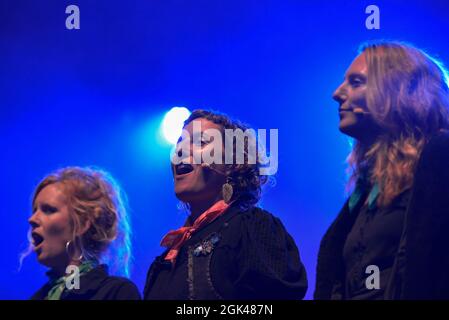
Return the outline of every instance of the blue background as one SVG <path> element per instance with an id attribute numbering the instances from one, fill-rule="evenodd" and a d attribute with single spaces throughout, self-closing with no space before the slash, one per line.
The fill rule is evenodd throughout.
<path id="1" fill-rule="evenodd" d="M 168 230 L 180 227 L 186 215 L 178 210 L 169 165 L 169 146 L 160 138 L 159 127 L 164 113 L 174 106 L 217 109 L 259 128 L 279 128 L 279 167 L 276 186 L 267 188 L 261 205 L 281 219 L 298 244 L 309 278 L 308 299 L 312 296 L 315 280 L 316 257 L 320 239 L 344 202 L 345 159 L 350 149 L 348 139 L 338 131 L 337 105 L 330 96 L 340 82 L 360 43 L 367 40 L 383 38 L 409 41 L 449 63 L 449 18 L 447 1 L 346 1 L 340 0 L 288 1 L 174 0 L 130 1 L 42 1 L 2 0 L 0 4 L 0 148 L 1 152 L 0 229 L 1 240 L 0 299 L 26 299 L 45 282 L 44 269 L 30 255 L 19 272 L 18 256 L 26 247 L 31 194 L 39 180 L 54 169 L 70 165 L 97 165 L 111 172 L 127 192 L 133 221 L 134 262 L 131 277 L 142 291 L 147 270 L 153 258 L 161 252 L 160 239 Z M 79 5 L 81 13 L 81 30 L 65 29 L 65 7 L 70 4 Z M 381 17 L 381 30 L 365 29 L 365 8 L 370 4 L 379 5 Z"/>

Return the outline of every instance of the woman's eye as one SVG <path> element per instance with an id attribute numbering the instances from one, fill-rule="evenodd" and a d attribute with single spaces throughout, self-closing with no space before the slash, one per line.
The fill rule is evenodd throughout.
<path id="1" fill-rule="evenodd" d="M 49 205 L 44 204 L 41 208 L 42 212 L 46 213 L 47 214 L 51 214 L 57 212 L 58 210 L 57 208 Z"/>
<path id="2" fill-rule="evenodd" d="M 354 79 L 352 80 L 351 81 L 351 86 L 354 87 L 358 87 L 362 85 L 363 84 L 365 83 L 360 79 Z"/>
<path id="3" fill-rule="evenodd" d="M 208 142 L 204 140 L 200 140 L 198 141 L 194 141 L 194 144 L 197 146 L 203 146 L 207 144 Z"/>

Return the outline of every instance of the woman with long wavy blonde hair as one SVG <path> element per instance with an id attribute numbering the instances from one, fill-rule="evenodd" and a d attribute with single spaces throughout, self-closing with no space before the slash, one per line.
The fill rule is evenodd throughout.
<path id="1" fill-rule="evenodd" d="M 335 91 L 333 97 L 339 104 L 340 131 L 356 140 L 348 159 L 350 179 L 347 187 L 351 194 L 338 216 L 323 238 L 318 258 L 317 279 L 315 299 L 390 299 L 449 298 L 449 277 L 442 273 L 441 261 L 448 262 L 444 267 L 449 267 L 449 256 L 443 253 L 444 245 L 449 242 L 449 136 L 446 131 L 449 127 L 449 102 L 448 75 L 442 64 L 418 48 L 399 42 L 373 42 L 362 46 L 360 52 L 347 71 L 343 82 Z"/>

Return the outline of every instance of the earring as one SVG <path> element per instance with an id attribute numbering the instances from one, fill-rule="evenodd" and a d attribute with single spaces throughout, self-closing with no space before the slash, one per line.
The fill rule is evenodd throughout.
<path id="1" fill-rule="evenodd" d="M 79 259 L 73 259 L 73 258 L 69 251 L 70 244 L 73 242 L 71 240 L 66 242 L 66 246 L 65 247 L 67 255 L 69 256 L 71 260 L 76 261 L 81 261 L 83 259 L 83 255 L 82 254 L 77 258 Z"/>
<path id="2" fill-rule="evenodd" d="M 225 203 L 229 204 L 231 199 L 233 195 L 233 188 L 231 184 L 230 185 L 230 180 L 228 176 L 226 183 L 222 185 L 222 193 L 223 199 L 225 202 Z"/>

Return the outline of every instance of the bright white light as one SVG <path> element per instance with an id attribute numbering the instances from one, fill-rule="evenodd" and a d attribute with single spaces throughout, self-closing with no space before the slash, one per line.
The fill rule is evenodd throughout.
<path id="1" fill-rule="evenodd" d="M 171 144 L 176 144 L 176 143 L 181 135 L 184 122 L 189 116 L 191 113 L 187 108 L 183 107 L 174 107 L 169 111 L 168 111 L 164 117 L 162 124 L 162 132 L 165 139 Z"/>

